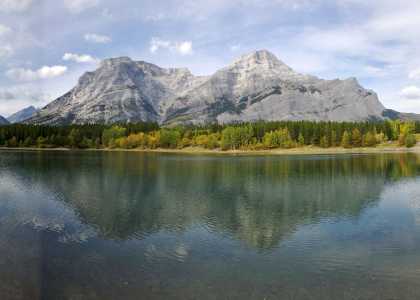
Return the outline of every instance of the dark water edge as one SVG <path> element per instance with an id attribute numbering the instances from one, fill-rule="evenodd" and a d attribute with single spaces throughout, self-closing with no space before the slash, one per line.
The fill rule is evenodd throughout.
<path id="1" fill-rule="evenodd" d="M 268 156 L 193 155 L 174 153 L 82 151 L 0 151 L 0 299 L 278 299 L 416 299 L 420 293 L 420 190 L 419 185 L 420 155 L 413 153 L 392 153 L 349 155 Z"/>

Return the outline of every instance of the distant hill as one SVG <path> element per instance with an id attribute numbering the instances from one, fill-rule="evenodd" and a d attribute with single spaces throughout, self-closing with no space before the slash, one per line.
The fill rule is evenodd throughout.
<path id="1" fill-rule="evenodd" d="M 13 124 L 24 120 L 30 117 L 34 114 L 40 110 L 38 108 L 37 110 L 34 106 L 30 106 L 30 107 L 23 109 L 15 113 L 7 118 L 8 121 Z"/>
<path id="2" fill-rule="evenodd" d="M 4 117 L 0 116 L 0 125 L 10 125 L 10 122 L 6 119 Z"/>

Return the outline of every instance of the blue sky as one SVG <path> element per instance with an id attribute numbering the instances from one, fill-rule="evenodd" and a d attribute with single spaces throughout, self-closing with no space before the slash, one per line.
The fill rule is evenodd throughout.
<path id="1" fill-rule="evenodd" d="M 265 49 L 275 54 L 278 58 L 298 72 L 328 79 L 355 77 L 363 87 L 374 90 L 385 107 L 404 112 L 420 113 L 420 1 L 354 0 L 331 1 L 325 0 L 278 0 L 177 0 L 173 1 L 95 0 L 0 0 L 0 115 L 6 117 L 19 110 L 29 106 L 42 107 L 72 88 L 83 73 L 98 68 L 101 60 L 112 57 L 128 56 L 134 60 L 144 60 L 164 68 L 173 67 L 187 67 L 193 75 L 209 75 L 226 66 L 237 57 L 253 51 Z"/>

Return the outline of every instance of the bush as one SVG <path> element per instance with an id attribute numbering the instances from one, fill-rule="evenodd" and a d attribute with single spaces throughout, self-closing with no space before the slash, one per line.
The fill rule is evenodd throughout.
<path id="1" fill-rule="evenodd" d="M 171 148 L 175 148 L 180 140 L 180 133 L 176 131 L 164 131 L 162 132 L 161 133 L 160 142 L 163 147 Z"/>
<path id="2" fill-rule="evenodd" d="M 398 139 L 398 145 L 400 146 L 404 146 L 405 144 L 405 139 L 404 134 L 400 133 Z"/>
<path id="3" fill-rule="evenodd" d="M 416 143 L 416 140 L 414 135 L 413 134 L 409 134 L 405 137 L 404 141 L 405 143 L 405 147 L 409 148 L 413 147 Z"/>

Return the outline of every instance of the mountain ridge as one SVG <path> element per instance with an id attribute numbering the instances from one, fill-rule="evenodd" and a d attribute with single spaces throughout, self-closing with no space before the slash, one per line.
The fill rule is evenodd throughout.
<path id="1" fill-rule="evenodd" d="M 10 123 L 7 119 L 2 116 L 0 116 L 0 125 L 10 125 Z"/>
<path id="2" fill-rule="evenodd" d="M 34 114 L 40 110 L 38 109 L 33 106 L 30 106 L 17 112 L 6 118 L 11 124 L 20 122 L 30 117 Z"/>
<path id="3" fill-rule="evenodd" d="M 225 67 L 208 76 L 193 76 L 187 68 L 161 68 L 154 64 L 142 61 L 133 61 L 129 57 L 111 58 L 102 61 L 99 68 L 91 72 L 84 73 L 79 79 L 75 87 L 49 104 L 24 122 L 34 124 L 63 125 L 77 123 L 115 123 L 127 121 L 156 121 L 163 125 L 186 123 L 191 122 L 195 124 L 218 122 L 223 123 L 246 121 L 252 122 L 263 120 L 267 121 L 280 120 L 343 121 L 386 120 L 391 113 L 380 103 L 376 93 L 360 86 L 354 76 L 344 80 L 324 80 L 311 75 L 304 75 L 297 72 L 266 50 L 252 52 L 239 57 Z"/>

